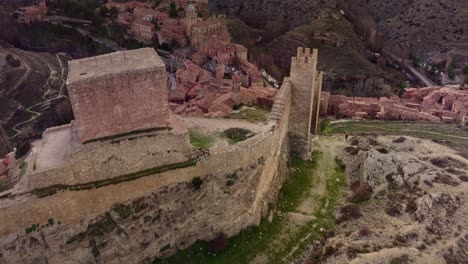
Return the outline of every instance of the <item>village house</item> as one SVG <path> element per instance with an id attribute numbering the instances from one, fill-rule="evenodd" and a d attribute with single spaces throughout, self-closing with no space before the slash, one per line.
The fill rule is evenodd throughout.
<path id="1" fill-rule="evenodd" d="M 185 48 L 180 48 L 174 49 L 171 55 L 171 58 L 173 62 L 179 66 L 183 65 L 185 61 L 190 60 L 191 60 L 192 56 L 197 52 L 195 50 L 189 47 L 183 47 Z"/>
<path id="2" fill-rule="evenodd" d="M 204 64 L 207 60 L 207 54 L 202 51 L 197 51 L 197 52 L 193 54 L 191 58 L 194 63 L 200 66 Z"/>
<path id="3" fill-rule="evenodd" d="M 217 51 L 217 54 L 216 59 L 217 63 L 222 63 L 228 65 L 230 65 L 234 63 L 237 58 L 239 63 L 242 62 L 247 61 L 247 55 L 248 51 L 247 48 L 243 47 L 242 45 L 231 43 L 227 44 L 225 44 L 219 47 Z"/>
<path id="4" fill-rule="evenodd" d="M 439 87 L 413 88 L 408 88 L 402 98 L 396 97 L 368 98 L 370 97 L 348 97 L 341 95 L 331 95 L 325 91 L 322 95 L 322 114 L 359 119 L 384 119 L 439 122 L 454 123 L 466 122 L 468 119 L 468 90 L 461 90 L 454 86 Z"/>
<path id="5" fill-rule="evenodd" d="M 150 43 L 152 42 L 155 31 L 155 26 L 150 22 L 142 20 L 135 20 L 132 25 L 131 30 L 137 40 L 146 43 Z"/>
<path id="6" fill-rule="evenodd" d="M 17 20 L 18 22 L 22 23 L 29 24 L 41 21 L 44 19 L 47 14 L 48 10 L 45 0 L 43 0 L 37 5 L 22 7 L 18 8 L 13 14 L 13 15 Z"/>
<path id="7" fill-rule="evenodd" d="M 138 20 L 142 20 L 146 21 L 151 22 L 153 18 L 157 17 L 157 11 L 149 8 L 143 7 L 136 7 L 133 9 L 133 13 L 136 19 Z"/>
<path id="8" fill-rule="evenodd" d="M 209 42 L 215 40 L 220 41 L 224 43 L 230 43 L 230 38 L 229 33 L 225 24 L 223 20 L 215 17 L 212 17 L 207 20 L 198 22 L 190 26 L 190 23 L 187 23 L 187 33 L 189 36 L 191 46 L 195 48 L 200 48 L 205 42 Z M 190 21 L 194 21 L 189 18 L 188 19 Z"/>

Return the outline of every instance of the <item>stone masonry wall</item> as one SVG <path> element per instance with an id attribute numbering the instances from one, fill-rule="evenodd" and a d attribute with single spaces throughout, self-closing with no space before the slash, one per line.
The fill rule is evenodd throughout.
<path id="1" fill-rule="evenodd" d="M 195 166 L 169 171 L 127 182 L 84 191 L 72 191 L 60 192 L 52 196 L 13 202 L 0 208 L 0 262 L 13 263 L 23 262 L 32 263 L 150 263 L 155 256 L 166 256 L 187 247 L 199 239 L 208 240 L 214 238 L 220 231 L 232 236 L 248 226 L 259 225 L 261 217 L 266 217 L 276 201 L 282 184 L 287 175 L 287 163 L 289 155 L 288 135 L 291 100 L 289 92 L 284 92 L 283 103 L 277 103 L 276 119 L 271 118 L 269 123 L 270 129 L 247 140 L 206 155 Z M 25 235 L 24 229 L 34 223 L 46 223 L 49 218 L 55 219 L 55 224 Z M 201 185 L 191 183 L 195 177 L 201 178 Z M 290 89 L 287 85 L 280 89 Z"/>
<path id="2" fill-rule="evenodd" d="M 108 141 L 100 142 L 94 142 L 83 145 L 80 145 L 80 149 L 72 153 L 70 160 L 63 167 L 45 171 L 36 171 L 29 175 L 29 184 L 32 189 L 38 189 L 56 185 L 66 185 L 70 186 L 109 179 L 165 165 L 187 161 L 193 157 L 193 155 L 188 138 L 187 132 L 175 134 L 165 130 L 145 136 L 141 136 L 135 139 L 128 139 L 119 141 L 112 143 Z"/>
<path id="3" fill-rule="evenodd" d="M 164 66 L 148 69 L 132 69 L 118 73 L 110 74 L 94 78 L 85 79 L 67 84 L 81 142 L 85 142 L 91 140 L 126 133 L 133 131 L 150 129 L 154 128 L 169 127 L 167 122 L 169 117 L 167 86 L 167 76 L 165 72 Z"/>

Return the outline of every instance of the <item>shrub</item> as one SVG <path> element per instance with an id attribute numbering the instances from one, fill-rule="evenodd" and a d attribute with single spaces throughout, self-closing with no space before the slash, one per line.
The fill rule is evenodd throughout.
<path id="1" fill-rule="evenodd" d="M 326 119 L 321 119 L 319 122 L 318 126 L 318 130 L 319 134 L 324 134 L 324 132 L 326 132 L 329 127 L 331 122 L 330 121 L 328 118 L 324 118 Z"/>
<path id="2" fill-rule="evenodd" d="M 352 219 L 356 219 L 362 216 L 362 214 L 359 206 L 358 206 L 354 204 L 350 204 L 352 205 L 347 205 L 343 207 L 340 208 L 340 211 L 341 215 L 337 221 L 339 222 L 343 222 Z"/>
<path id="3" fill-rule="evenodd" d="M 363 237 L 367 237 L 368 236 L 372 233 L 369 227 L 366 226 L 362 227 L 359 231 L 359 235 Z"/>
<path id="4" fill-rule="evenodd" d="M 406 207 L 406 212 L 411 214 L 412 213 L 416 211 L 418 207 L 417 203 L 416 203 L 415 199 L 411 199 L 408 203 Z"/>
<path id="5" fill-rule="evenodd" d="M 196 177 L 194 178 L 193 178 L 190 184 L 190 185 L 193 189 L 198 190 L 200 189 L 203 182 L 200 177 Z"/>
<path id="6" fill-rule="evenodd" d="M 346 169 L 346 165 L 339 157 L 335 157 L 335 161 L 340 169 L 340 170 L 344 171 Z"/>
<path id="7" fill-rule="evenodd" d="M 391 205 L 389 206 L 385 209 L 385 211 L 389 216 L 395 217 L 401 215 L 401 212 L 398 206 L 393 205 Z"/>
<path id="8" fill-rule="evenodd" d="M 406 141 L 406 138 L 404 137 L 400 137 L 398 138 L 393 140 L 392 142 L 395 143 L 402 143 Z"/>
<path id="9" fill-rule="evenodd" d="M 21 61 L 10 54 L 7 54 L 5 58 L 5 60 L 11 67 L 16 68 L 20 66 L 21 65 Z"/>
<path id="10" fill-rule="evenodd" d="M 359 140 L 358 139 L 353 137 L 353 138 L 350 139 L 350 144 L 353 146 L 355 146 L 359 144 Z"/>
<path id="11" fill-rule="evenodd" d="M 249 130 L 241 128 L 229 128 L 223 132 L 223 136 L 224 136 L 230 140 L 231 144 L 234 144 L 245 140 L 253 136 L 253 132 L 252 132 Z"/>
<path id="12" fill-rule="evenodd" d="M 406 255 L 399 256 L 401 257 L 393 258 L 390 262 L 390 264 L 404 264 L 409 263 L 409 259 L 408 255 L 404 254 Z"/>
<path id="13" fill-rule="evenodd" d="M 368 182 L 358 181 L 351 184 L 351 188 L 353 192 L 353 196 L 351 197 L 350 201 L 354 203 L 360 203 L 366 201 L 370 199 L 373 193 L 373 189 L 372 188 Z"/>
<path id="14" fill-rule="evenodd" d="M 358 154 L 359 152 L 359 148 L 354 147 L 350 146 L 349 146 L 345 148 L 345 150 L 348 154 L 353 155 L 353 156 Z"/>
<path id="15" fill-rule="evenodd" d="M 379 142 L 374 138 L 370 138 L 369 140 L 369 144 L 373 146 L 375 146 L 379 145 Z"/>
<path id="16" fill-rule="evenodd" d="M 377 151 L 383 154 L 388 154 L 389 152 L 387 149 L 383 148 L 378 148 Z"/>
<path id="17" fill-rule="evenodd" d="M 449 162 L 447 158 L 445 157 L 436 157 L 438 158 L 434 158 L 430 160 L 431 163 L 436 166 L 440 168 L 444 168 L 448 166 L 449 164 Z"/>
<path id="18" fill-rule="evenodd" d="M 219 233 L 217 237 L 209 242 L 208 246 L 208 250 L 212 253 L 217 253 L 221 252 L 226 249 L 226 248 L 228 244 L 228 237 L 223 233 Z"/>
<path id="19" fill-rule="evenodd" d="M 48 224 L 51 226 L 55 225 L 54 224 L 54 219 L 53 218 L 49 218 L 48 220 Z"/>

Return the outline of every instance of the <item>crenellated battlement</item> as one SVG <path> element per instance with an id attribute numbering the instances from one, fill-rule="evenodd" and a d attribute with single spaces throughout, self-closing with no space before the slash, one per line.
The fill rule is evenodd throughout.
<path id="1" fill-rule="evenodd" d="M 318 55 L 318 51 L 317 49 L 313 49 L 311 54 L 311 49 L 309 48 L 298 47 L 297 50 L 297 55 L 294 57 L 292 57 L 292 64 L 298 64 L 296 63 L 305 64 L 315 64 L 317 63 Z"/>

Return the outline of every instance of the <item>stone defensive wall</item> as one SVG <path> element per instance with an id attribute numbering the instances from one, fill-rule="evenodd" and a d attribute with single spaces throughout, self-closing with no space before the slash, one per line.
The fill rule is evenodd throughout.
<path id="1" fill-rule="evenodd" d="M 191 245 L 198 240 L 211 240 L 221 232 L 231 236 L 250 226 L 258 225 L 261 219 L 272 215 L 279 191 L 288 174 L 287 164 L 289 155 L 288 132 L 291 96 L 290 87 L 285 81 L 274 104 L 267 130 L 249 139 L 216 151 L 206 152 L 193 163 L 183 167 L 174 167 L 117 184 L 108 184 L 94 188 L 54 192 L 46 197 L 28 196 L 13 200 L 0 200 L 0 262 L 13 263 L 23 262 L 34 263 L 149 263 L 155 256 L 162 257 L 172 254 Z M 31 230 L 32 224 L 38 224 L 38 228 Z"/>
<path id="2" fill-rule="evenodd" d="M 144 133 L 135 138 L 131 137 L 93 142 L 84 145 L 78 142 L 76 132 L 73 127 L 69 127 L 71 135 L 68 152 L 69 159 L 62 164 L 55 168 L 47 168 L 40 170 L 36 170 L 28 176 L 30 188 L 42 195 L 75 186 L 89 186 L 93 183 L 111 182 L 113 178 L 123 177 L 143 171 L 160 168 L 164 166 L 179 164 L 192 160 L 195 156 L 188 139 L 188 132 L 172 133 L 171 131 L 163 130 Z M 53 128 L 43 134 L 43 147 L 48 148 L 47 143 L 55 134 Z"/>
<path id="3" fill-rule="evenodd" d="M 381 119 L 400 120 L 421 121 L 459 123 L 468 121 L 468 91 L 455 86 L 439 87 L 413 88 L 408 88 L 402 98 L 396 97 L 383 97 L 379 98 L 359 97 L 348 97 L 341 95 L 334 95 L 324 92 L 321 101 L 321 114 L 360 119 Z"/>

